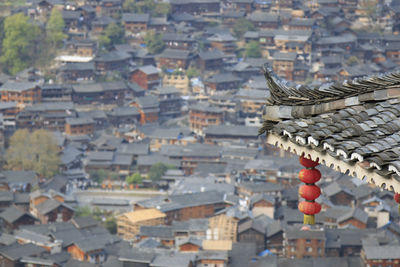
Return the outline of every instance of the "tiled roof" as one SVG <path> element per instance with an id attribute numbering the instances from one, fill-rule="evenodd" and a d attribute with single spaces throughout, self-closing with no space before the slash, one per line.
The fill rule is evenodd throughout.
<path id="1" fill-rule="evenodd" d="M 40 214 L 45 215 L 57 208 L 61 206 L 62 206 L 68 209 L 73 210 L 72 208 L 65 204 L 53 199 L 49 199 L 44 202 L 36 206 L 36 208 Z"/>
<path id="2" fill-rule="evenodd" d="M 32 217 L 31 215 L 27 213 L 22 211 L 16 207 L 15 206 L 11 206 L 3 211 L 4 212 L 0 213 L 0 218 L 1 218 L 9 223 L 13 223 L 25 215 Z"/>
<path id="3" fill-rule="evenodd" d="M 148 14 L 141 14 L 129 13 L 126 13 L 122 14 L 122 21 L 125 22 L 139 22 L 148 23 L 148 22 L 150 19 L 150 15 Z"/>
<path id="4" fill-rule="evenodd" d="M 166 212 L 183 208 L 190 207 L 194 207 L 203 205 L 207 205 L 220 203 L 224 203 L 226 195 L 222 193 L 214 191 L 209 191 L 207 192 L 202 192 L 190 194 L 177 195 L 173 195 L 166 198 L 164 197 L 157 197 L 137 202 L 137 204 L 145 208 L 150 208 L 157 207 L 160 211 Z"/>
<path id="5" fill-rule="evenodd" d="M 22 92 L 42 85 L 42 83 L 38 82 L 22 82 L 8 81 L 0 87 L 0 91 L 9 91 Z"/>
<path id="6" fill-rule="evenodd" d="M 363 247 L 364 252 L 365 256 L 368 260 L 381 260 L 398 259 L 400 256 L 400 251 L 397 246 L 393 246 L 389 245 L 387 246 L 367 246 Z"/>
<path id="7" fill-rule="evenodd" d="M 172 229 L 172 227 L 163 225 L 158 225 L 160 226 L 141 226 L 140 229 L 140 235 L 150 237 L 156 237 L 162 239 L 173 239 L 174 237 Z"/>
<path id="8" fill-rule="evenodd" d="M 276 145 L 300 155 L 304 153 L 308 156 L 328 166 L 333 166 L 338 171 L 347 172 L 351 175 L 400 192 L 400 73 L 388 73 L 350 81 L 346 81 L 342 84 L 336 83 L 324 84 L 317 88 L 312 88 L 305 86 L 290 87 L 286 82 L 279 79 L 266 67 L 265 74 L 271 95 L 263 111 L 264 124 L 259 133 L 267 132 L 267 142 Z"/>

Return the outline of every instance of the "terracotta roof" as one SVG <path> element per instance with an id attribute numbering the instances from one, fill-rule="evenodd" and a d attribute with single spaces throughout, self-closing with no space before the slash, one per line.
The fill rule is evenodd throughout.
<path id="1" fill-rule="evenodd" d="M 121 215 L 127 218 L 128 218 L 131 223 L 135 223 L 143 221 L 166 217 L 165 213 L 162 212 L 156 209 L 144 209 L 135 211 L 132 212 L 128 212 Z"/>
<path id="2" fill-rule="evenodd" d="M 312 88 L 303 85 L 295 87 L 289 86 L 287 82 L 276 77 L 268 67 L 264 67 L 265 75 L 270 92 L 270 96 L 263 111 L 264 124 L 259 133 L 267 132 L 267 142 L 293 152 L 299 155 L 305 155 L 337 170 L 368 181 L 383 187 L 400 192 L 400 73 L 387 73 L 345 82 L 341 84 L 337 83 L 324 84 L 316 88 Z"/>

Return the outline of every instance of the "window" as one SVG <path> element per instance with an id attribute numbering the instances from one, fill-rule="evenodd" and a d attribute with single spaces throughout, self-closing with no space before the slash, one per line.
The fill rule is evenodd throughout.
<path id="1" fill-rule="evenodd" d="M 291 247 L 291 252 L 295 252 L 296 251 L 296 247 Z"/>
<path id="2" fill-rule="evenodd" d="M 311 243 L 311 240 L 310 239 L 306 239 L 306 243 L 309 244 Z"/>
<path id="3" fill-rule="evenodd" d="M 312 247 L 306 247 L 306 251 L 308 252 L 312 252 Z"/>

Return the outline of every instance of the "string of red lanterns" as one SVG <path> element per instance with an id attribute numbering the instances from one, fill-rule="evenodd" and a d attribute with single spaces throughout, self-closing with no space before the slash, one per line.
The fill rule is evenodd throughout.
<path id="1" fill-rule="evenodd" d="M 302 185 L 299 189 L 299 193 L 301 197 L 305 199 L 305 201 L 300 202 L 298 206 L 299 210 L 304 214 L 304 224 L 315 224 L 315 215 L 321 211 L 321 205 L 314 200 L 320 196 L 321 192 L 319 187 L 314 184 L 319 181 L 321 177 L 321 174 L 319 170 L 314 168 L 319 165 L 319 162 L 308 159 L 303 156 L 302 155 L 299 159 L 300 164 L 306 168 L 301 170 L 299 174 L 299 179 L 306 184 Z"/>
<path id="2" fill-rule="evenodd" d="M 395 193 L 394 198 L 395 202 L 399 204 L 398 208 L 399 210 L 399 214 L 400 212 L 400 194 L 399 193 Z"/>

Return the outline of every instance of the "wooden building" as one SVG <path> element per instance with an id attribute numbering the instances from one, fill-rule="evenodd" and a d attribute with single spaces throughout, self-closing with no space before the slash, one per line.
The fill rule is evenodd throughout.
<path id="1" fill-rule="evenodd" d="M 168 33 L 164 33 L 162 39 L 165 44 L 167 48 L 173 49 L 184 50 L 189 50 L 189 51 L 193 50 L 196 43 L 195 39 L 190 35 L 188 34 L 177 33 L 167 32 Z"/>
<path id="2" fill-rule="evenodd" d="M 275 45 L 277 49 L 281 52 L 285 53 L 289 52 L 293 52 L 297 54 L 310 54 L 311 52 L 312 45 L 310 40 L 311 34 L 303 35 L 295 35 L 293 32 L 291 35 L 290 31 L 288 34 L 277 34 L 274 39 Z"/>
<path id="3" fill-rule="evenodd" d="M 279 16 L 276 14 L 269 13 L 257 11 L 254 12 L 248 15 L 248 18 L 257 28 L 262 29 L 270 29 L 275 30 L 273 29 L 278 29 L 279 25 Z"/>
<path id="4" fill-rule="evenodd" d="M 278 75 L 283 78 L 287 80 L 293 80 L 293 75 L 294 67 L 297 56 L 297 54 L 293 52 L 283 53 L 279 52 L 275 52 L 273 55 L 273 71 Z"/>
<path id="5" fill-rule="evenodd" d="M 15 102 L 19 105 L 23 106 L 41 102 L 41 84 L 34 82 L 23 82 L 9 81 L 0 86 L 1 100 L 3 102 Z"/>
<path id="6" fill-rule="evenodd" d="M 363 246 L 361 253 L 361 258 L 365 266 L 381 266 L 390 267 L 388 266 L 396 267 L 400 267 L 400 254 L 397 246 L 393 245 L 369 245 L 371 246 L 365 245 L 367 246 Z"/>
<path id="7" fill-rule="evenodd" d="M 131 34 L 135 33 L 144 32 L 147 30 L 149 22 L 150 22 L 150 15 L 148 14 L 125 13 L 124 13 L 122 16 L 122 22 L 124 26 L 125 30 L 126 33 Z"/>
<path id="8" fill-rule="evenodd" d="M 218 108 L 212 107 L 208 105 L 202 104 L 198 104 L 196 105 L 191 105 L 189 108 L 189 121 L 190 125 L 189 126 L 191 130 L 198 134 L 203 134 L 203 130 L 208 127 L 214 125 L 219 125 L 223 123 L 224 119 L 224 114 L 223 110 Z"/>
<path id="9" fill-rule="evenodd" d="M 160 72 L 157 68 L 152 65 L 148 65 L 136 69 L 131 72 L 130 77 L 130 81 L 137 84 L 141 87 L 146 90 L 149 90 L 154 88 L 160 85 Z"/>
<path id="10" fill-rule="evenodd" d="M 108 16 L 102 16 L 100 17 L 96 17 L 91 23 L 92 29 L 91 33 L 95 36 L 98 36 L 102 34 L 106 27 L 112 23 L 115 23 L 115 20 Z"/>
<path id="11" fill-rule="evenodd" d="M 94 235 L 93 237 L 88 238 L 75 241 L 70 245 L 67 248 L 68 253 L 70 254 L 72 258 L 82 262 L 89 262 L 94 264 L 98 264 L 104 262 L 106 258 L 106 253 L 104 249 L 105 246 L 104 241 Z"/>
<path id="12" fill-rule="evenodd" d="M 240 86 L 242 79 L 234 75 L 231 73 L 220 73 L 215 75 L 214 75 L 205 80 L 204 84 L 209 92 L 213 93 L 219 91 L 221 91 L 238 90 Z"/>
<path id="13" fill-rule="evenodd" d="M 60 74 L 60 78 L 63 83 L 76 83 L 80 81 L 90 81 L 94 80 L 96 76 L 94 63 L 90 62 L 88 63 L 69 63 L 59 68 Z"/>
<path id="14" fill-rule="evenodd" d="M 150 93 L 152 93 L 152 94 L 158 98 L 159 105 L 160 111 L 159 110 L 160 117 L 167 118 L 175 118 L 181 115 L 182 111 L 181 110 L 182 105 L 181 92 L 176 88 L 172 86 L 165 86 L 163 87 L 158 88 Z"/>
<path id="15" fill-rule="evenodd" d="M 201 250 L 202 246 L 202 240 L 192 237 L 185 237 L 187 238 L 183 238 L 176 240 L 178 241 L 177 244 L 178 250 L 181 252 L 191 252 L 193 253 L 198 252 Z"/>
<path id="16" fill-rule="evenodd" d="M 44 102 L 65 102 L 72 101 L 72 88 L 70 85 L 54 84 L 46 84 L 42 86 L 41 95 L 41 101 Z"/>
<path id="17" fill-rule="evenodd" d="M 199 61 L 199 66 L 202 71 L 211 71 L 220 69 L 223 64 L 224 53 L 217 49 L 213 49 L 215 50 L 207 51 L 203 51 L 199 52 L 198 63 Z"/>
<path id="18" fill-rule="evenodd" d="M 165 74 L 163 77 L 162 82 L 163 86 L 167 87 L 169 86 L 177 88 L 181 93 L 183 95 L 188 95 L 190 87 L 189 89 L 189 86 L 190 82 L 188 76 L 185 75 L 172 73 L 173 74 Z"/>
<path id="19" fill-rule="evenodd" d="M 38 218 L 42 224 L 46 224 L 54 222 L 64 222 L 68 221 L 72 218 L 74 213 L 74 209 L 70 207 L 66 204 L 58 201 L 54 199 L 49 199 L 35 206 L 31 207 L 32 214 Z"/>
<path id="20" fill-rule="evenodd" d="M 41 103 L 35 104 L 27 107 L 16 116 L 16 124 L 17 128 L 24 128 L 32 130 L 37 129 L 46 129 L 52 131 L 58 131 L 63 132 L 65 129 L 65 125 L 66 119 L 74 116 L 75 114 L 74 108 L 72 102 L 60 102 L 52 103 L 48 102 L 46 103 Z"/>
<path id="21" fill-rule="evenodd" d="M 326 239 L 324 230 L 312 230 L 302 231 L 298 228 L 293 228 L 291 229 L 287 229 L 285 233 L 284 240 L 285 255 L 288 259 L 293 257 L 298 258 L 313 257 L 315 258 L 320 257 L 324 257 L 325 253 L 325 241 Z"/>
<path id="22" fill-rule="evenodd" d="M 265 90 L 251 89 L 240 89 L 237 93 L 235 97 L 239 102 L 240 110 L 240 112 L 243 117 L 248 116 L 250 116 L 261 115 L 262 111 L 262 108 L 268 97 L 268 93 L 265 92 Z"/>
<path id="23" fill-rule="evenodd" d="M 96 53 L 96 42 L 95 42 L 91 40 L 76 40 L 72 39 L 74 40 L 68 41 L 66 43 L 66 51 L 71 55 L 76 55 L 82 57 L 93 57 Z"/>
<path id="24" fill-rule="evenodd" d="M 313 30 L 314 26 L 316 25 L 316 21 L 314 19 L 302 18 L 295 18 L 291 20 L 288 26 L 289 26 L 289 30 Z"/>
<path id="25" fill-rule="evenodd" d="M 72 86 L 72 98 L 74 103 L 82 104 L 101 103 L 107 104 L 114 103 L 121 104 L 128 89 L 128 86 L 122 81 L 116 81 L 114 82 L 95 83 L 81 84 L 77 84 Z"/>
<path id="26" fill-rule="evenodd" d="M 256 249 L 257 253 L 258 253 L 265 250 L 266 244 L 266 226 L 262 223 L 258 223 L 258 222 L 254 220 L 249 220 L 244 222 L 239 225 L 238 226 L 238 231 L 237 229 L 238 237 L 238 241 L 241 242 L 252 242 L 256 243 Z"/>
<path id="27" fill-rule="evenodd" d="M 89 135 L 93 134 L 94 131 L 94 127 L 95 123 L 93 119 L 89 118 L 68 118 L 66 119 L 65 128 L 65 133 L 69 135 Z"/>
<path id="28" fill-rule="evenodd" d="M 150 123 L 158 121 L 159 117 L 160 109 L 158 98 L 155 96 L 148 95 L 150 96 L 145 96 L 136 98 L 130 105 L 136 107 L 140 114 L 140 123 L 143 124 Z"/>
<path id="29" fill-rule="evenodd" d="M 12 231 L 17 229 L 22 225 L 30 225 L 34 224 L 37 220 L 37 219 L 33 217 L 30 213 L 26 212 L 19 208 L 15 206 L 10 206 L 2 212 L 0 214 L 0 218 L 4 224 L 5 228 L 9 231 Z"/>
<path id="30" fill-rule="evenodd" d="M 224 194 L 216 191 L 208 191 L 206 192 L 202 192 L 190 194 L 176 195 L 172 195 L 156 201 L 150 199 L 137 202 L 134 206 L 135 210 L 159 207 L 162 212 L 166 214 L 166 223 L 170 224 L 174 221 L 186 221 L 190 219 L 194 219 L 207 218 L 213 216 L 218 211 L 230 205 L 224 200 Z"/>
<path id="31" fill-rule="evenodd" d="M 95 67 L 96 71 L 101 72 L 99 73 L 105 74 L 110 71 L 122 71 L 127 68 L 132 57 L 129 53 L 125 53 L 124 51 L 113 51 L 103 54 L 99 54 L 94 60 Z"/>
<path id="32" fill-rule="evenodd" d="M 196 15 L 207 13 L 219 13 L 220 11 L 220 1 L 216 0 L 207 0 L 209 1 L 195 0 L 191 1 L 187 0 L 181 1 L 183 0 L 171 0 L 170 2 L 171 8 L 171 12 L 172 14 L 177 13 L 187 13 L 191 14 Z"/>
<path id="33" fill-rule="evenodd" d="M 193 57 L 192 53 L 189 51 L 184 50 L 180 49 L 175 49 L 167 48 L 160 54 L 155 57 L 157 57 L 158 65 L 159 68 L 163 67 L 174 70 L 177 69 L 187 69 Z"/>
<path id="34" fill-rule="evenodd" d="M 126 240 L 135 240 L 137 236 L 140 232 L 140 226 L 150 226 L 164 224 L 166 216 L 166 214 L 154 208 L 149 209 L 144 209 L 136 210 L 132 212 L 128 212 L 121 215 L 117 217 L 117 234 Z"/>
<path id="35" fill-rule="evenodd" d="M 211 233 L 214 237 L 215 239 L 215 235 L 218 235 L 218 240 L 231 240 L 232 242 L 236 242 L 237 240 L 237 233 L 239 218 L 222 213 L 223 214 L 218 214 L 214 216 L 209 219 L 209 224 L 210 230 L 215 233 Z M 213 234 L 216 233 L 218 234 Z"/>
<path id="36" fill-rule="evenodd" d="M 96 13 L 105 16 L 109 16 L 114 17 L 119 15 L 122 9 L 123 0 L 102 0 L 96 7 Z"/>
<path id="37" fill-rule="evenodd" d="M 236 48 L 236 43 L 237 39 L 230 34 L 228 33 L 220 34 L 218 33 L 206 39 L 209 41 L 212 48 L 217 49 L 223 52 L 228 54 L 232 54 L 235 52 Z"/>

